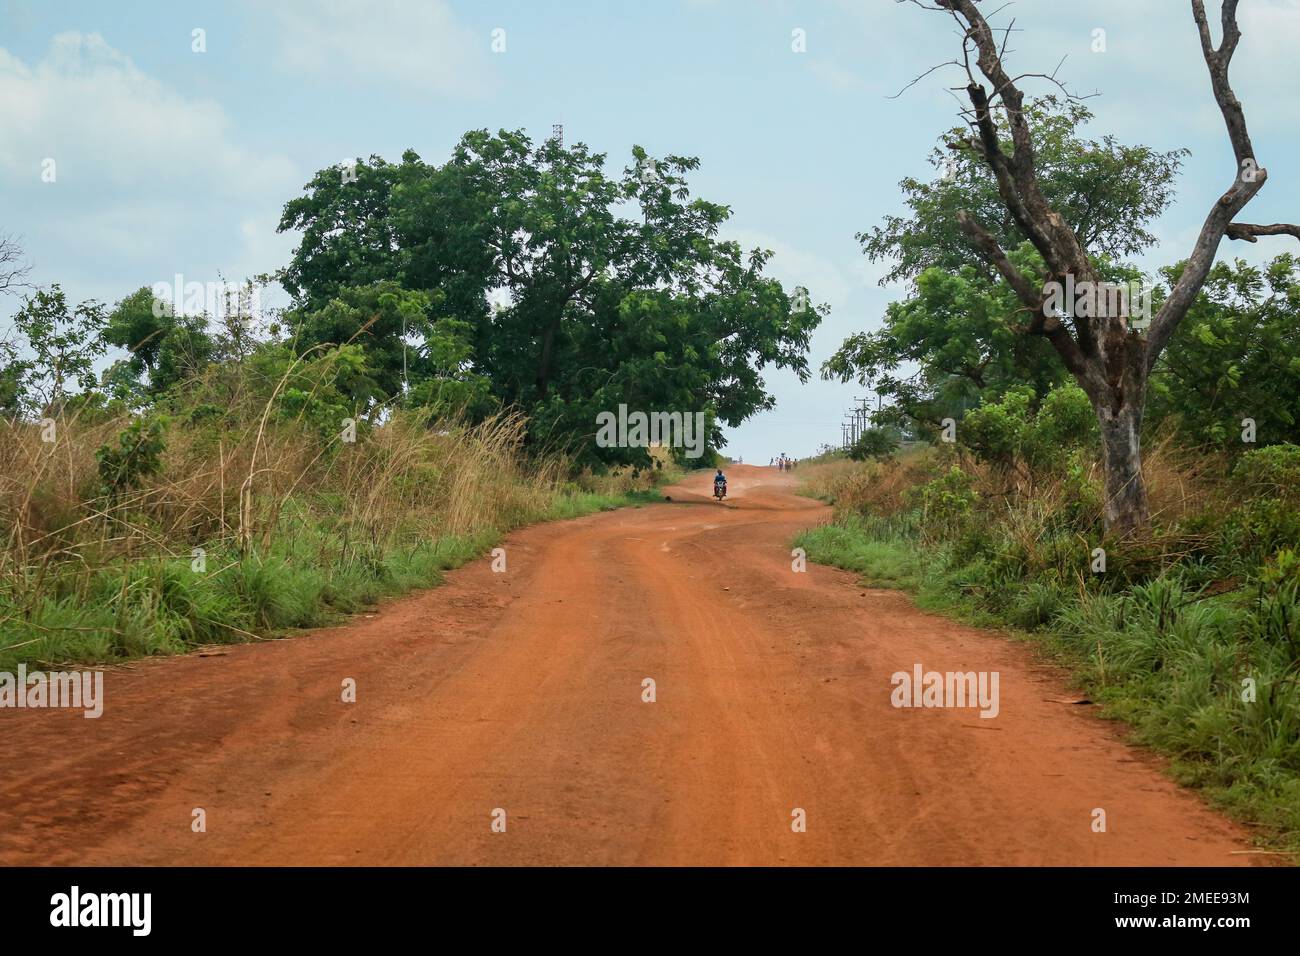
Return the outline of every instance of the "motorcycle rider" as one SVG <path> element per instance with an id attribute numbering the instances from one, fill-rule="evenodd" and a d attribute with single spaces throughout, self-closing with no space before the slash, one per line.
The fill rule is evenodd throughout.
<path id="1" fill-rule="evenodd" d="M 727 481 L 726 477 L 721 468 L 718 468 L 714 479 L 715 495 L 720 485 L 725 495 Z"/>

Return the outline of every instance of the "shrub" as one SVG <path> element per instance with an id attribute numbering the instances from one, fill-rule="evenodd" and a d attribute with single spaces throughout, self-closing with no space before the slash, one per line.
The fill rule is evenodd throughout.
<path id="1" fill-rule="evenodd" d="M 1286 545 L 1300 542 L 1300 446 L 1284 444 L 1252 450 L 1242 455 L 1232 472 L 1233 486 L 1244 501 L 1233 510 L 1226 523 L 1225 534 L 1237 549 L 1248 552 L 1255 561 L 1261 560 Z"/>
<path id="2" fill-rule="evenodd" d="M 970 515 L 975 504 L 978 500 L 978 494 L 974 489 L 974 478 L 954 465 L 945 474 L 914 489 L 907 496 L 912 503 L 920 509 L 923 532 L 929 537 L 946 536 L 957 530 Z"/>
<path id="3" fill-rule="evenodd" d="M 134 419 L 117 437 L 115 443 L 102 445 L 95 453 L 102 493 L 113 500 L 126 491 L 138 487 L 144 479 L 158 474 L 161 469 L 161 455 L 165 448 L 164 433 L 165 421 L 159 417 Z"/>
<path id="4" fill-rule="evenodd" d="M 1300 497 L 1300 446 L 1289 444 L 1278 444 L 1248 451 L 1240 457 L 1233 470 L 1233 477 L 1239 488 L 1252 497 L 1268 496 L 1289 499 Z"/>

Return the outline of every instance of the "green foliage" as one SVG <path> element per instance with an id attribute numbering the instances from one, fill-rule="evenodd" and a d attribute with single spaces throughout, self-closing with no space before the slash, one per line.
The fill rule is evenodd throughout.
<path id="1" fill-rule="evenodd" d="M 1093 467 L 1094 456 L 1090 452 L 1076 451 L 1067 456 L 1061 487 L 1064 496 L 1063 515 L 1065 525 L 1078 530 L 1089 530 L 1099 521 L 1104 502 L 1104 490 L 1099 475 L 1095 474 Z"/>
<path id="2" fill-rule="evenodd" d="M 393 188 L 399 178 L 410 178 L 426 169 L 413 152 L 406 153 L 399 168 L 376 156 L 356 162 L 355 179 L 346 176 L 344 166 L 328 167 L 319 171 L 304 188 L 305 195 L 289 201 L 283 210 L 279 231 L 300 230 L 304 234 L 289 265 L 282 271 L 281 282 L 307 313 L 325 308 L 346 286 L 365 286 L 399 277 L 403 263 L 395 250 L 399 247 L 390 205 Z"/>
<path id="3" fill-rule="evenodd" d="M 363 358 L 367 374 L 354 374 L 338 386 L 354 401 L 363 404 L 401 396 L 409 382 L 416 383 L 412 394 L 405 395 L 408 404 L 425 405 L 441 416 L 468 406 L 485 413 L 491 410 L 487 379 L 470 371 L 473 348 L 469 323 L 438 313 L 445 298 L 441 292 L 410 291 L 391 279 L 364 286 L 342 286 L 335 297 L 317 310 L 292 312 L 286 317 L 295 331 L 295 344 L 301 355 L 321 346 L 342 346 Z"/>
<path id="4" fill-rule="evenodd" d="M 916 277 L 914 295 L 889 305 L 881 329 L 851 335 L 822 367 L 824 377 L 867 382 L 891 403 L 879 419 L 897 425 L 920 423 L 934 429 L 944 417 L 961 418 L 964 411 L 984 400 L 998 400 L 1009 388 L 1026 385 L 1037 395 L 1068 379 L 1047 340 L 1022 334 L 1011 320 L 1020 306 L 1005 283 L 995 282 L 973 265 L 951 273 L 935 266 Z M 1039 271 L 1036 257 L 1027 245 L 1012 255 L 1031 276 Z"/>
<path id="5" fill-rule="evenodd" d="M 1300 556 L 1291 548 L 1283 548 L 1264 565 L 1259 577 L 1256 613 L 1251 618 L 1252 628 L 1258 639 L 1285 648 L 1294 660 L 1300 661 Z"/>
<path id="6" fill-rule="evenodd" d="M 131 352 L 127 365 L 137 378 L 148 372 L 150 393 L 159 395 L 199 374 L 217 355 L 217 343 L 207 331 L 207 318 L 203 316 L 176 315 L 171 303 L 157 299 L 149 287 L 143 287 L 120 301 L 109 316 L 103 332 L 103 341 Z"/>
<path id="7" fill-rule="evenodd" d="M 298 356 L 288 345 L 267 346 L 257 350 L 248 360 L 254 379 L 262 384 L 263 393 L 256 396 L 258 403 L 270 403 L 278 420 L 308 423 L 324 441 L 331 441 L 340 435 L 346 419 L 353 419 L 363 429 L 363 413 L 380 391 L 374 377 L 365 348 L 350 344 L 327 349 L 322 346 Z"/>
<path id="8" fill-rule="evenodd" d="M 1096 447 L 1098 429 L 1096 416 L 1084 391 L 1071 383 L 1053 389 L 1044 397 L 1034 422 L 1035 442 L 1037 448 L 1036 461 L 1051 461 L 1054 449 L 1066 453 L 1075 449 L 1092 449 Z"/>
<path id="9" fill-rule="evenodd" d="M 1084 105 L 1046 97 L 1026 108 L 1034 143 L 1036 176 L 1047 204 L 1059 212 L 1092 255 L 1114 259 L 1133 255 L 1155 244 L 1156 236 L 1146 228 L 1173 200 L 1173 184 L 1188 150 L 1159 152 L 1144 146 L 1124 146 L 1108 136 L 1096 141 L 1081 138 L 1077 131 L 1093 117 Z M 881 283 L 913 278 L 932 267 L 954 273 L 969 265 L 987 275 L 990 271 L 957 226 L 956 212 L 967 209 L 993 232 L 1003 249 L 1017 249 L 1027 238 L 1007 214 L 988 166 L 969 149 L 952 149 L 949 144 L 966 142 L 971 135 L 967 126 L 950 130 L 931 154 L 931 166 L 951 173 L 927 181 L 909 177 L 899 184 L 911 214 L 887 217 L 884 224 L 858 236 L 869 259 L 895 263 Z"/>
<path id="10" fill-rule="evenodd" d="M 115 499 L 124 492 L 139 486 L 142 479 L 155 475 L 161 470 L 161 456 L 165 448 L 164 435 L 165 421 L 161 416 L 147 419 L 137 418 L 118 435 L 115 443 L 102 446 L 95 453 L 99 476 L 102 484 L 101 493 Z"/>
<path id="11" fill-rule="evenodd" d="M 957 529 L 971 513 L 978 499 L 973 478 L 959 467 L 953 466 L 947 472 L 909 492 L 909 500 L 918 508 L 926 536 L 935 537 L 950 533 Z"/>
<path id="12" fill-rule="evenodd" d="M 976 453 L 977 457 L 1006 469 L 1020 468 L 1058 471 L 1064 468 L 1071 453 L 1083 449 L 1092 450 L 1096 447 L 1097 421 L 1090 402 L 1081 389 L 1072 384 L 1053 388 L 1034 412 L 1034 394 L 1027 386 L 1009 388 L 1000 401 L 985 403 L 971 410 L 962 421 L 957 434 L 961 443 Z"/>
<path id="13" fill-rule="evenodd" d="M 8 406 L 23 405 L 42 415 L 60 412 L 72 393 L 69 386 L 76 385 L 87 392 L 97 386 L 93 363 L 104 350 L 104 343 L 100 334 L 105 322 L 104 307 L 95 301 L 84 302 L 74 308 L 69 306 L 59 284 L 53 284 L 47 289 L 40 289 L 26 299 L 13 318 L 13 324 L 31 358 L 18 364 L 0 380 L 0 398 L 7 398 Z"/>
<path id="14" fill-rule="evenodd" d="M 579 465 L 649 464 L 645 449 L 597 448 L 594 443 L 596 414 L 626 404 L 632 409 L 700 412 L 732 425 L 773 404 L 760 374 L 770 364 L 807 376 L 805 352 L 821 314 L 762 273 L 770 254 L 717 240 L 717 230 L 730 214 L 726 207 L 691 197 L 686 179 L 699 160 L 672 155 L 654 161 L 638 146 L 631 165 L 615 177 L 606 171 L 606 157 L 579 143 L 566 148 L 553 139 L 535 145 L 522 131 L 468 132 L 443 166 L 428 165 L 410 150 L 396 166 L 376 157 L 357 165 L 355 182 L 336 168 L 321 171 L 285 209 L 280 228 L 304 233 L 283 280 L 299 304 L 287 317 L 301 347 L 356 342 L 367 351 L 378 398 L 395 396 L 401 388 L 404 353 L 412 401 L 458 406 L 477 416 L 505 406 L 526 412 L 533 445 L 569 451 Z M 384 290 L 378 301 L 362 300 L 358 288 Z M 413 343 L 418 362 L 401 346 L 404 336 Z M 488 308 L 488 293 L 506 300 Z"/>
<path id="15" fill-rule="evenodd" d="M 1252 497 L 1271 496 L 1292 500 L 1300 496 L 1300 446 L 1289 444 L 1279 444 L 1249 451 L 1242 455 L 1234 467 L 1233 476 L 1241 490 Z"/>
<path id="16" fill-rule="evenodd" d="M 0 341 L 0 416 L 10 419 L 16 419 L 23 409 L 26 387 L 26 377 L 30 371 L 30 363 L 19 360 L 17 347 L 7 341 Z"/>
<path id="17" fill-rule="evenodd" d="M 1285 444 L 1256 449 L 1242 455 L 1233 469 L 1232 477 L 1240 502 L 1227 517 L 1225 534 L 1236 550 L 1258 561 L 1285 546 L 1300 543 L 1300 446 Z"/>
<path id="18" fill-rule="evenodd" d="M 890 427 L 871 427 L 864 430 L 850 448 L 848 454 L 851 459 L 857 461 L 888 458 L 896 452 L 901 442 L 901 434 L 898 429 Z"/>
<path id="19" fill-rule="evenodd" d="M 1242 418 L 1255 420 L 1259 443 L 1300 442 L 1300 259 L 1283 253 L 1261 270 L 1240 260 L 1215 264 L 1199 297 L 1175 333 L 1152 374 L 1148 415 L 1152 421 L 1177 420 L 1187 441 L 1223 447 L 1231 451 L 1241 450 Z M 1181 269 L 1165 270 L 1165 281 L 1173 283 Z"/>
<path id="20" fill-rule="evenodd" d="M 958 434 L 962 442 L 977 452 L 980 457 L 1005 467 L 1011 467 L 1033 453 L 1029 446 L 1031 441 L 1031 422 L 1029 408 L 1033 393 L 1028 387 L 1015 387 L 998 402 L 985 404 L 970 411 L 963 420 Z"/>

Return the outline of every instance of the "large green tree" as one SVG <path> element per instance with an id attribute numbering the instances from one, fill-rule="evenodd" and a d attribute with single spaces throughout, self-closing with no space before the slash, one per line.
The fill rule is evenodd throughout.
<path id="1" fill-rule="evenodd" d="M 137 377 L 147 374 L 149 391 L 157 396 L 200 373 L 217 355 L 217 343 L 209 332 L 207 316 L 178 314 L 170 303 L 157 299 L 150 287 L 143 287 L 120 301 L 109 315 L 101 337 L 105 342 L 127 350 L 131 354 L 126 364 Z"/>
<path id="2" fill-rule="evenodd" d="M 1060 289 L 1102 289 L 1106 280 L 1098 263 L 1106 254 L 1100 239 L 1069 218 L 1070 205 L 1046 189 L 1047 173 L 1041 166 L 1032 107 L 1019 84 L 1034 74 L 1010 75 L 1003 62 L 1011 27 L 996 32 L 973 0 L 934 0 L 932 8 L 955 22 L 963 49 L 953 64 L 965 71 L 969 129 L 951 144 L 956 151 L 976 156 L 992 176 L 1000 203 L 991 211 L 969 205 L 954 210 L 952 219 L 978 257 L 1014 290 L 1023 310 L 1017 326 L 1024 334 L 1044 337 L 1090 401 L 1098 420 L 1105 485 L 1104 517 L 1108 529 L 1123 536 L 1143 527 L 1150 520 L 1141 459 L 1141 435 L 1150 372 L 1201 292 L 1223 238 L 1254 240 L 1260 235 L 1300 235 L 1300 225 L 1233 222 L 1268 179 L 1267 170 L 1258 163 L 1241 104 L 1230 85 L 1229 68 L 1242 35 L 1237 22 L 1237 0 L 1223 0 L 1217 44 L 1202 0 L 1191 0 L 1191 11 L 1210 81 L 1236 161 L 1230 186 L 1211 206 L 1186 262 L 1149 323 L 1135 323 L 1128 307 L 1098 308 L 1096 295 L 1061 307 Z M 1008 218 L 1043 260 L 1042 281 L 1017 266 L 1008 253 L 1004 224 Z"/>
<path id="3" fill-rule="evenodd" d="M 822 367 L 824 376 L 868 383 L 890 402 L 879 417 L 885 422 L 936 427 L 944 417 L 956 418 L 982 401 L 999 401 L 1009 389 L 1029 385 L 1038 400 L 1070 377 L 1046 337 L 1025 335 L 1026 312 L 1014 289 L 978 252 L 957 224 L 957 212 L 973 208 L 993 228 L 1015 269 L 1041 283 L 1044 271 L 1042 258 L 1001 203 L 994 175 L 976 153 L 948 148 L 965 133 L 956 128 L 946 133 L 928 159 L 936 174 L 927 179 L 908 177 L 899 184 L 909 213 L 887 217 L 883 225 L 858 235 L 865 255 L 890 267 L 881 283 L 908 281 L 912 295 L 888 306 L 880 329 L 852 334 Z M 1092 117 L 1084 105 L 1049 97 L 1028 107 L 1043 191 L 1057 203 L 1070 226 L 1088 239 L 1099 269 L 1110 282 L 1136 279 L 1137 272 L 1114 263 L 1154 243 L 1147 224 L 1167 207 L 1185 151 L 1159 151 L 1081 136 L 1078 129 Z"/>
<path id="4" fill-rule="evenodd" d="M 303 237 L 283 277 L 298 303 L 289 320 L 302 342 L 355 339 L 366 347 L 384 390 L 394 391 L 400 336 L 393 322 L 337 307 L 348 287 L 387 281 L 428 295 L 439 317 L 466 331 L 471 347 L 464 370 L 487 379 L 497 403 L 528 412 L 533 439 L 606 460 L 622 460 L 625 452 L 593 449 L 594 412 L 626 404 L 652 409 L 701 412 L 732 425 L 773 403 L 760 375 L 765 366 L 789 367 L 805 378 L 808 338 L 821 318 L 805 294 L 791 295 L 763 272 L 770 254 L 757 250 L 747 254 L 717 235 L 730 210 L 691 196 L 686 177 L 699 160 L 674 155 L 655 160 L 638 147 L 623 170 L 611 172 L 605 155 L 550 139 L 535 144 L 522 131 L 467 132 L 445 165 L 428 165 L 409 150 L 398 165 L 378 159 L 321 171 L 286 208 L 280 228 L 302 230 Z M 406 330 L 421 347 L 426 328 Z"/>
<path id="5" fill-rule="evenodd" d="M 1079 134 L 1093 116 L 1084 103 L 1057 96 L 1046 96 L 1023 106 L 1042 194 L 1094 256 L 1118 261 L 1151 247 L 1157 239 L 1148 226 L 1172 202 L 1174 182 L 1188 151 L 1184 149 L 1161 152 L 1142 145 L 1125 145 L 1108 135 L 1096 140 Z M 986 225 L 1003 249 L 1012 250 L 1031 240 L 1002 200 L 995 175 L 977 153 L 961 147 L 970 130 L 960 127 L 949 130 L 927 159 L 940 174 L 929 178 L 907 177 L 898 184 L 909 213 L 887 216 L 882 224 L 857 236 L 868 259 L 890 265 L 882 283 L 910 280 L 932 266 L 953 273 L 968 265 L 993 282 L 1002 278 L 963 231 L 957 216 L 964 211 Z M 1011 131 L 1001 122 L 997 132 L 1003 148 L 1012 148 Z"/>

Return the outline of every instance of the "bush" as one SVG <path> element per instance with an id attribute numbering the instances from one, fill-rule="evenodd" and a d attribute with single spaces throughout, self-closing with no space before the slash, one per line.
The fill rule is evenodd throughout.
<path id="1" fill-rule="evenodd" d="M 967 413 L 958 431 L 962 443 L 976 453 L 977 457 L 1007 470 L 1015 468 L 1060 471 L 1073 452 L 1082 449 L 1093 450 L 1096 446 L 1097 427 L 1096 418 L 1089 399 L 1076 384 L 1055 387 L 1048 392 L 1035 412 L 1033 408 L 1035 396 L 1033 390 L 1026 386 L 1011 389 L 997 402 L 983 404 Z"/>
<path id="2" fill-rule="evenodd" d="M 101 493 L 113 500 L 126 491 L 138 487 L 144 479 L 157 475 L 161 469 L 161 455 L 165 448 L 163 419 L 155 417 L 148 419 L 135 419 L 117 437 L 115 443 L 101 446 L 95 453 L 101 485 Z"/>
<path id="3" fill-rule="evenodd" d="M 914 489 L 907 497 L 919 509 L 922 526 L 929 537 L 947 536 L 957 530 L 970 515 L 979 496 L 974 489 L 974 479 L 960 468 L 953 466 L 943 475 Z"/>
<path id="4" fill-rule="evenodd" d="M 1011 468 L 1026 457 L 1027 445 L 1031 435 L 1030 404 L 1034 391 L 1025 385 L 1008 391 L 1000 402 L 983 404 L 967 413 L 962 421 L 958 432 L 962 444 L 973 450 L 979 458 L 1005 468 Z"/>
<path id="5" fill-rule="evenodd" d="M 1242 455 L 1232 472 L 1233 487 L 1244 501 L 1232 511 L 1226 522 L 1224 533 L 1236 550 L 1245 552 L 1257 563 L 1286 545 L 1300 542 L 1300 446 L 1285 444 L 1253 450 Z"/>
<path id="6" fill-rule="evenodd" d="M 1300 497 L 1300 446 L 1289 444 L 1278 444 L 1248 451 L 1242 455 L 1233 469 L 1233 478 L 1241 490 L 1252 497 L 1268 496 L 1291 500 Z"/>
<path id="7" fill-rule="evenodd" d="M 1075 383 L 1052 389 L 1044 398 L 1034 423 L 1031 464 L 1057 466 L 1073 453 L 1083 450 L 1092 451 L 1097 447 L 1098 431 L 1096 415 L 1086 394 Z"/>
<path id="8" fill-rule="evenodd" d="M 896 452 L 901 442 L 901 434 L 897 429 L 882 427 L 871 427 L 862 432 L 858 439 L 849 449 L 849 457 L 855 461 L 888 458 Z"/>

